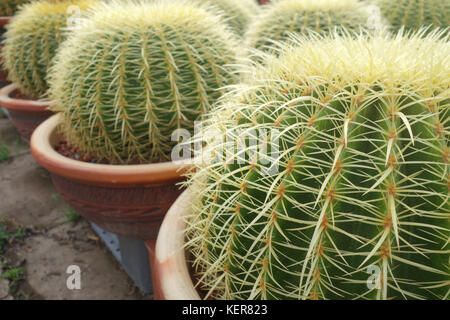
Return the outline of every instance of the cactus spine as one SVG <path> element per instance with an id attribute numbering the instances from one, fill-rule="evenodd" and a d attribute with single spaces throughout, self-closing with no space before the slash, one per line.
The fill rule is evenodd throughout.
<path id="1" fill-rule="evenodd" d="M 270 51 L 273 46 L 273 42 L 288 41 L 290 33 L 307 34 L 310 30 L 323 35 L 331 33 L 336 28 L 344 28 L 350 31 L 358 31 L 367 24 L 369 14 L 367 5 L 357 0 L 275 0 L 262 8 L 260 13 L 253 21 L 246 36 L 249 46 L 258 49 L 265 51 Z"/>
<path id="2" fill-rule="evenodd" d="M 32 0 L 2 0 L 0 3 L 0 17 L 5 16 L 13 16 L 20 5 L 30 2 Z"/>
<path id="3" fill-rule="evenodd" d="M 171 134 L 179 128 L 193 131 L 194 121 L 209 109 L 222 92 L 222 87 L 234 83 L 237 75 L 233 66 L 236 62 L 236 41 L 219 16 L 212 15 L 208 10 L 184 1 L 153 1 L 149 2 L 114 2 L 100 5 L 85 22 L 64 44 L 49 75 L 51 85 L 50 96 L 56 103 L 56 111 L 61 111 L 64 119 L 62 126 L 64 135 L 70 143 L 79 147 L 82 151 L 99 159 L 107 159 L 111 163 L 145 163 L 171 160 L 171 151 L 175 143 L 171 139 Z"/>
<path id="4" fill-rule="evenodd" d="M 198 164 L 190 182 L 195 198 L 187 229 L 187 246 L 193 254 L 198 288 L 204 288 L 205 297 L 235 299 L 450 299 L 450 151 L 449 144 L 450 122 L 450 37 L 434 32 L 420 40 L 421 34 L 408 36 L 336 37 L 329 39 L 298 38 L 295 42 L 298 46 L 285 46 L 279 58 L 269 57 L 265 68 L 255 72 L 255 80 L 243 86 L 212 117 L 207 130 L 213 130 L 213 137 L 232 137 L 226 140 L 213 139 L 204 155 L 206 159 L 219 150 L 228 150 L 227 158 L 210 159 Z M 275 162 L 279 167 L 275 174 L 264 171 Z M 265 130 L 278 138 L 273 140 L 257 134 Z M 268 164 L 263 162 L 275 150 L 279 149 Z M 367 285 L 372 274 L 375 281 Z"/>
<path id="5" fill-rule="evenodd" d="M 28 4 L 23 7 L 11 21 L 7 26 L 2 54 L 5 68 L 8 70 L 9 78 L 18 84 L 21 92 L 31 98 L 37 99 L 45 96 L 48 86 L 46 79 L 48 69 L 52 62 L 60 43 L 66 38 L 68 31 L 66 30 L 69 18 L 72 13 L 68 7 L 75 6 L 84 11 L 97 0 L 45 0 Z"/>
<path id="6" fill-rule="evenodd" d="M 422 27 L 429 27 L 428 32 L 435 28 L 448 28 L 450 25 L 450 0 L 398 0 L 394 1 L 384 0 L 375 0 L 373 3 L 379 7 L 383 16 L 387 19 L 391 26 L 392 31 L 396 32 L 402 27 L 408 31 L 414 31 Z"/>

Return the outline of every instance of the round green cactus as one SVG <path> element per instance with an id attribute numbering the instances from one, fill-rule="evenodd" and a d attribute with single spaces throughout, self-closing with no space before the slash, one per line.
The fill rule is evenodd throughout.
<path id="1" fill-rule="evenodd" d="M 191 215 L 187 220 L 187 246 L 193 255 L 194 277 L 206 298 L 227 299 L 450 299 L 450 74 L 449 37 L 435 31 L 422 39 L 422 34 L 389 36 L 348 36 L 317 39 L 297 38 L 295 46 L 285 46 L 279 58 L 269 56 L 266 68 L 255 71 L 255 80 L 243 86 L 212 115 L 202 139 L 208 138 L 209 143 L 190 181 L 190 189 L 194 196 Z"/>
<path id="2" fill-rule="evenodd" d="M 51 65 L 57 50 L 61 42 L 66 38 L 68 33 L 68 23 L 75 13 L 72 8 L 82 11 L 94 4 L 97 0 L 44 0 L 25 5 L 13 18 L 7 26 L 2 54 L 4 66 L 8 73 L 9 79 L 18 84 L 21 92 L 31 98 L 37 99 L 45 96 L 48 89 L 48 85 L 46 79 L 48 69 Z"/>
<path id="3" fill-rule="evenodd" d="M 49 74 L 51 99 L 56 103 L 55 111 L 61 111 L 63 116 L 62 130 L 69 143 L 79 147 L 81 151 L 99 159 L 106 159 L 111 163 L 142 163 L 166 161 L 171 159 L 171 151 L 176 143 L 170 137 L 176 129 L 193 130 L 195 121 L 214 104 L 223 92 L 222 87 L 235 83 L 237 77 L 236 60 L 236 40 L 220 17 L 213 15 L 207 10 L 185 1 L 153 1 L 149 2 L 114 2 L 101 4 L 66 42 L 57 55 L 55 64 Z"/>
<path id="4" fill-rule="evenodd" d="M 416 30 L 424 26 L 429 27 L 428 32 L 435 28 L 446 28 L 450 26 L 450 0 L 398 0 L 394 1 L 390 0 L 375 0 L 373 3 L 379 7 L 382 15 L 390 24 L 393 31 L 396 32 L 403 27 L 406 31 Z"/>
<path id="5" fill-rule="evenodd" d="M 20 5 L 30 2 L 32 0 L 2 0 L 0 3 L 0 17 L 5 16 L 13 16 Z"/>
<path id="6" fill-rule="evenodd" d="M 369 18 L 368 6 L 364 3 L 354 0 L 277 0 L 270 3 L 262 8 L 260 13 L 249 27 L 247 36 L 248 46 L 265 51 L 272 51 L 274 41 L 287 41 L 291 33 L 307 34 L 311 31 L 324 35 L 331 33 L 336 28 L 344 28 L 350 31 L 358 31 L 366 26 Z"/>

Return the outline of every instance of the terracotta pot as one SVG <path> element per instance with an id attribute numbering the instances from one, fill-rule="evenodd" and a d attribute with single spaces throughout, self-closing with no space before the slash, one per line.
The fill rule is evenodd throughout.
<path id="1" fill-rule="evenodd" d="M 262 5 L 266 4 L 270 2 L 270 0 L 259 0 L 260 5 Z"/>
<path id="2" fill-rule="evenodd" d="M 3 46 L 0 45 L 0 88 L 1 88 L 8 84 L 7 75 L 7 71 L 2 68 L 2 62 L 1 53 Z M 0 17 L 0 38 L 2 38 L 2 36 L 5 30 L 4 31 L 4 26 L 10 22 L 11 17 Z"/>
<path id="3" fill-rule="evenodd" d="M 175 184 L 183 179 L 182 175 L 191 167 L 191 162 L 171 162 L 143 165 L 112 165 L 96 164 L 73 160 L 61 155 L 53 148 L 61 140 L 57 127 L 60 122 L 60 117 L 58 113 L 42 123 L 34 132 L 31 139 L 31 152 L 37 162 L 50 171 L 53 182 L 58 191 L 76 212 L 105 230 L 123 237 L 141 239 L 156 239 L 160 225 L 167 211 L 182 191 Z"/>
<path id="4" fill-rule="evenodd" d="M 10 16 L 4 16 L 0 17 L 0 28 L 2 28 L 7 24 L 8 24 L 12 17 Z"/>
<path id="5" fill-rule="evenodd" d="M 159 300 L 199 300 L 200 296 L 194 286 L 186 259 L 186 254 L 184 248 L 185 237 L 184 232 L 186 224 L 184 220 L 185 216 L 190 213 L 190 204 L 192 200 L 192 195 L 189 189 L 186 189 L 169 210 L 162 224 L 156 243 L 156 249 L 153 242 L 147 240 L 146 244 L 149 251 L 150 261 L 152 269 L 152 275 L 154 291 L 154 299 Z"/>
<path id="6" fill-rule="evenodd" d="M 13 123 L 24 139 L 29 140 L 33 132 L 37 126 L 53 114 L 54 113 L 48 110 L 49 102 L 13 98 L 13 96 L 18 93 L 18 85 L 13 83 L 13 84 L 8 85 L 0 90 L 0 107 L 6 108 Z"/>

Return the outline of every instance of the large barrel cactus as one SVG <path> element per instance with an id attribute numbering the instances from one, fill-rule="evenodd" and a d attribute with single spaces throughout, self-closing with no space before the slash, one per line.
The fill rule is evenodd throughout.
<path id="1" fill-rule="evenodd" d="M 253 21 L 250 25 L 246 36 L 249 46 L 258 49 L 265 51 L 272 51 L 273 42 L 288 41 L 290 34 L 294 33 L 306 35 L 311 31 L 324 35 L 330 34 L 335 28 L 346 29 L 349 31 L 357 31 L 367 26 L 370 12 L 366 3 L 355 0 L 276 0 L 263 7 L 260 13 Z"/>
<path id="2" fill-rule="evenodd" d="M 242 86 L 212 117 L 204 133 L 209 145 L 192 176 L 190 190 L 195 194 L 187 229 L 187 246 L 193 255 L 194 277 L 197 287 L 208 298 L 225 299 L 450 299 L 450 293 L 450 74 L 449 37 L 435 31 L 421 40 L 419 35 L 389 37 L 380 35 L 370 38 L 347 36 L 328 39 L 297 39 L 295 47 L 285 46 L 279 58 L 268 58 L 267 67 L 256 72 L 254 81 Z"/>
<path id="3" fill-rule="evenodd" d="M 200 6 L 181 1 L 121 2 L 103 3 L 95 8 L 79 29 L 66 41 L 57 55 L 55 64 L 49 75 L 51 86 L 50 95 L 56 106 L 54 111 L 61 111 L 63 116 L 62 131 L 69 143 L 76 146 L 83 152 L 99 159 L 106 159 L 111 163 L 143 163 L 171 160 L 171 151 L 177 141 L 172 141 L 172 135 L 177 128 L 193 131 L 195 121 L 212 106 L 224 91 L 223 87 L 234 83 L 237 77 L 236 60 L 236 40 L 221 19 Z"/>
<path id="4" fill-rule="evenodd" d="M 402 27 L 408 31 L 414 31 L 424 26 L 428 27 L 428 32 L 435 28 L 446 28 L 450 26 L 450 0 L 374 0 L 374 4 L 379 7 L 383 17 L 389 22 L 393 31 L 396 32 Z"/>
<path id="5" fill-rule="evenodd" d="M 20 5 L 30 2 L 32 0 L 2 0 L 0 3 L 0 17 L 5 16 L 13 16 Z"/>
<path id="6" fill-rule="evenodd" d="M 33 2 L 24 6 L 16 15 L 7 26 L 2 54 L 5 69 L 8 70 L 8 75 L 9 79 L 18 84 L 21 92 L 31 98 L 37 99 L 45 96 L 48 86 L 46 79 L 48 68 L 52 65 L 53 59 L 60 44 L 67 36 L 68 32 L 68 24 L 74 13 L 70 8 L 77 8 L 82 12 L 97 1 L 95 0 L 44 0 Z"/>

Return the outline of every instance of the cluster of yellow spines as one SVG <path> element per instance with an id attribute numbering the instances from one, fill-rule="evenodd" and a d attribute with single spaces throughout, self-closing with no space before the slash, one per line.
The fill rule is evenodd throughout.
<path id="1" fill-rule="evenodd" d="M 12 81 L 18 84 L 22 93 L 32 98 L 40 98 L 46 95 L 48 89 L 48 85 L 46 80 L 48 68 L 52 65 L 54 57 L 60 45 L 66 38 L 69 32 L 68 22 L 73 14 L 78 13 L 68 10 L 72 7 L 78 9 L 80 15 L 89 7 L 97 3 L 97 0 L 43 0 L 25 5 L 13 18 L 7 27 L 2 55 L 5 67 L 8 71 L 9 77 Z"/>

